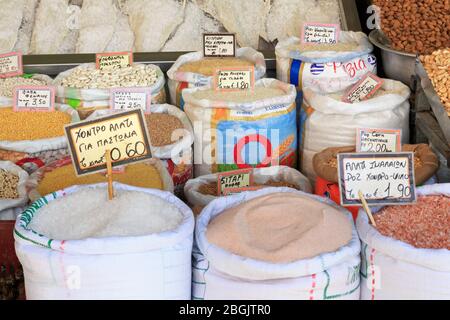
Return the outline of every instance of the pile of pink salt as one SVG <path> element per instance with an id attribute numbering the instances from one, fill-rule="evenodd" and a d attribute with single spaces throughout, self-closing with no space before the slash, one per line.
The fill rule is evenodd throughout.
<path id="1" fill-rule="evenodd" d="M 315 257 L 324 253 L 334 252 L 351 241 L 352 235 L 352 226 L 348 217 L 335 208 L 305 196 L 289 193 L 276 193 L 252 199 L 247 202 L 238 205 L 223 212 L 212 220 L 208 226 L 206 235 L 209 242 L 231 253 L 241 256 L 271 263 L 287 263 Z"/>

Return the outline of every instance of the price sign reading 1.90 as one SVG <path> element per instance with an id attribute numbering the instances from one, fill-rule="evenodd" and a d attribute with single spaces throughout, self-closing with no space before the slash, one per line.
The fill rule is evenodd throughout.
<path id="1" fill-rule="evenodd" d="M 253 90 L 255 85 L 254 67 L 247 68 L 229 68 L 219 69 L 216 71 L 215 82 L 214 86 L 216 91 L 230 91 L 249 90 Z"/>

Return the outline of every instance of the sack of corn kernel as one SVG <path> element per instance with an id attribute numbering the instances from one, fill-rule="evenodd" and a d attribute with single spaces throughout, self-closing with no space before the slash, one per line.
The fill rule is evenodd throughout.
<path id="1" fill-rule="evenodd" d="M 268 188 L 252 192 L 247 192 L 214 200 L 206 207 L 196 221 L 195 244 L 193 251 L 193 299 L 202 300 L 322 300 L 359 300 L 360 294 L 360 242 L 350 214 L 346 210 L 327 199 L 286 188 Z M 345 228 L 349 241 L 331 252 L 326 250 L 310 258 L 306 258 L 289 262 L 270 262 L 232 253 L 210 242 L 209 233 L 212 223 L 221 216 L 224 211 L 232 210 L 236 206 L 244 205 L 256 198 L 270 195 L 276 193 L 284 193 L 304 198 L 308 207 L 320 205 L 320 210 L 340 216 L 340 223 L 347 222 Z M 257 227 L 254 220 L 252 226 L 242 226 L 243 238 L 250 238 L 242 241 L 248 247 L 254 246 L 257 253 L 266 250 L 267 246 L 278 252 L 283 241 L 281 233 L 271 239 L 276 243 L 264 244 L 265 235 L 261 233 L 261 226 Z M 253 208 L 245 207 L 247 216 L 238 216 L 243 219 L 256 219 L 259 213 L 257 204 L 252 204 Z M 332 235 L 319 232 L 327 241 L 332 242 Z M 317 229 L 312 227 L 313 232 L 305 232 L 310 239 L 314 237 Z M 294 241 L 303 233 L 297 230 Z M 288 227 L 282 228 L 292 235 Z M 237 227 L 246 223 L 240 220 Z M 266 218 L 268 209 L 263 209 Z M 216 231 L 222 224 L 217 223 Z M 277 225 L 286 224 L 284 220 Z M 285 243 L 280 248 L 287 247 Z"/>
<path id="2" fill-rule="evenodd" d="M 410 90 L 407 86 L 397 81 L 385 79 L 382 88 L 370 99 L 357 103 L 342 102 L 343 93 L 329 94 L 319 94 L 310 89 L 304 89 L 304 101 L 300 115 L 300 155 L 301 171 L 314 183 L 316 176 L 313 166 L 313 158 L 315 154 L 329 147 L 340 147 L 352 145 L 356 145 L 356 128 L 363 128 L 402 129 L 402 143 L 409 143 L 409 114 L 410 106 L 409 102 Z"/>
<path id="3" fill-rule="evenodd" d="M 256 82 L 254 91 L 218 92 L 209 88 L 201 88 L 185 89 L 182 94 L 185 101 L 185 111 L 194 127 L 194 165 L 196 177 L 207 174 L 247 168 L 260 168 L 275 165 L 283 165 L 296 168 L 297 158 L 297 130 L 295 98 L 296 94 L 295 87 L 281 82 L 275 79 L 262 79 Z"/>
<path id="4" fill-rule="evenodd" d="M 364 211 L 360 211 L 356 224 L 362 243 L 361 288 L 361 299 L 366 300 L 450 300 L 450 199 L 450 183 L 423 186 L 417 189 L 418 203 L 413 205 L 381 208 L 373 208 L 374 216 L 377 226 L 376 228 L 369 224 L 368 218 Z M 391 212 L 383 211 L 385 209 L 390 209 Z"/>
<path id="5" fill-rule="evenodd" d="M 64 131 L 64 126 L 73 122 L 80 121 L 78 114 L 74 109 L 67 105 L 57 105 L 55 107 L 55 112 L 14 112 L 12 107 L 4 107 L 0 106 L 0 135 L 0 149 L 6 151 L 20 152 L 28 154 L 39 153 L 45 151 L 67 148 L 67 141 Z"/>
<path id="6" fill-rule="evenodd" d="M 193 175 L 193 147 L 194 135 L 191 123 L 184 112 L 177 107 L 167 104 L 155 105 L 150 106 L 150 113 L 145 115 L 146 122 L 149 133 L 152 156 L 161 160 L 171 176 L 173 180 L 176 195 L 182 197 L 184 185 Z M 102 116 L 112 113 L 108 110 L 98 110 L 91 115 L 88 119 L 92 119 Z"/>
<path id="7" fill-rule="evenodd" d="M 117 205 L 119 209 L 133 214 L 134 218 L 117 220 L 118 225 L 112 227 L 103 225 L 105 211 L 101 206 L 107 199 L 107 185 L 103 183 L 98 185 L 76 186 L 60 191 L 36 201 L 16 219 L 14 236 L 16 252 L 24 271 L 27 300 L 118 300 L 136 299 L 140 300 L 191 299 L 191 258 L 193 239 L 194 218 L 190 209 L 171 193 L 154 189 L 140 188 L 114 183 Z M 123 236 L 91 237 L 80 236 L 82 240 L 53 239 L 31 229 L 40 214 L 57 214 L 69 199 L 83 192 L 86 198 L 84 208 L 97 211 L 100 218 L 92 217 L 90 222 L 102 230 L 109 228 L 109 232 Z M 165 220 L 159 216 L 166 210 L 173 216 L 174 211 L 181 220 L 176 227 L 167 231 L 147 233 L 143 231 L 136 219 L 136 213 L 141 214 L 147 209 L 148 216 L 157 218 L 154 229 L 158 230 L 159 226 L 165 227 Z M 155 198 L 155 207 L 144 209 L 141 205 L 130 200 L 126 201 L 126 192 L 141 194 L 140 199 Z M 89 229 L 91 224 L 78 215 L 78 226 L 77 231 L 95 235 L 98 231 Z M 62 233 L 70 232 L 70 225 L 61 225 Z M 98 197 L 98 188 L 105 193 L 104 197 Z M 52 225 L 53 231 L 57 229 L 53 221 L 47 221 Z M 95 196 L 89 197 L 88 191 L 94 192 Z M 65 215 L 62 221 L 67 221 L 69 216 Z"/>
<path id="8" fill-rule="evenodd" d="M 305 176 L 295 169 L 284 166 L 274 166 L 272 167 L 253 169 L 253 184 L 259 187 L 290 187 L 308 193 L 312 193 L 312 188 L 310 182 Z M 218 174 L 216 173 L 202 176 L 189 180 L 184 187 L 184 193 L 188 202 L 195 214 L 199 214 L 204 207 L 214 200 L 218 198 L 217 194 L 218 192 L 217 188 Z"/>
<path id="9" fill-rule="evenodd" d="M 26 172 L 16 165 L 11 162 L 7 161 L 0 161 L 0 214 L 5 214 L 5 210 L 13 208 L 22 206 L 26 204 L 28 200 L 26 185 L 29 176 Z"/>
<path id="10" fill-rule="evenodd" d="M 87 63 L 66 71 L 59 74 L 54 80 L 54 84 L 57 88 L 56 93 L 56 98 L 57 102 L 69 105 L 78 110 L 82 119 L 86 118 L 95 110 L 109 108 L 110 102 L 110 89 L 122 87 L 137 87 L 147 89 L 151 94 L 151 103 L 166 103 L 166 96 L 164 87 L 165 83 L 165 79 L 164 75 L 159 67 L 155 65 L 134 64 L 132 67 L 125 68 L 111 72 L 97 70 L 95 64 Z"/>
<path id="11" fill-rule="evenodd" d="M 17 77 L 13 77 L 0 79 L 0 107 L 13 106 L 14 87 L 19 86 L 25 85 L 28 86 L 43 86 L 52 85 L 53 79 L 46 75 L 40 74 L 32 74 L 30 75 L 25 75 Z"/>
<path id="12" fill-rule="evenodd" d="M 106 181 L 105 173 L 97 173 L 79 177 L 76 174 L 73 166 L 71 157 L 68 156 L 43 167 L 31 174 L 26 184 L 30 201 L 35 201 L 45 195 L 76 185 L 86 185 L 100 183 Z M 173 193 L 174 191 L 174 185 L 168 171 L 161 160 L 153 158 L 146 161 L 126 166 L 116 172 L 113 177 L 113 181 L 136 187 L 149 188 L 167 191 Z"/>
<path id="13" fill-rule="evenodd" d="M 251 48 L 241 48 L 236 50 L 236 58 L 203 58 L 203 52 L 193 52 L 180 56 L 167 73 L 170 98 L 172 104 L 183 109 L 185 102 L 182 96 L 182 91 L 187 88 L 204 87 L 208 87 L 212 85 L 213 80 L 216 69 L 235 67 L 237 68 L 242 67 L 254 66 L 255 70 L 255 80 L 263 78 L 266 72 L 266 64 L 263 54 Z"/>
<path id="14" fill-rule="evenodd" d="M 305 88 L 310 88 L 318 92 L 329 93 L 342 91 L 356 83 L 368 72 L 376 73 L 377 67 L 376 57 L 371 54 L 373 47 L 364 33 L 360 32 L 341 32 L 339 43 L 332 45 L 305 45 L 301 44 L 301 39 L 294 37 L 289 38 L 278 43 L 276 47 L 277 73 L 277 79 L 295 85 L 300 92 Z"/>

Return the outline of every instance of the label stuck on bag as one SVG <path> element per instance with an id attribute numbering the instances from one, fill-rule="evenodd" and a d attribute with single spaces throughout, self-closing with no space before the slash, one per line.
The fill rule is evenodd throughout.
<path id="1" fill-rule="evenodd" d="M 398 153 L 346 153 L 338 154 L 339 184 L 341 199 L 341 205 L 346 206 L 362 206 L 359 195 L 360 190 L 369 205 L 369 206 L 392 205 L 397 205 L 408 204 L 416 202 L 416 193 L 414 173 L 414 154 L 410 152 Z"/>
<path id="2" fill-rule="evenodd" d="M 92 120 L 80 122 L 70 125 L 65 126 L 65 131 L 69 146 L 70 151 L 77 175 L 81 175 L 90 174 L 106 170 L 106 161 L 105 156 L 106 150 L 110 150 L 112 163 L 115 167 L 146 160 L 151 158 L 150 144 L 146 125 L 142 109 L 135 109 Z"/>
<path id="3" fill-rule="evenodd" d="M 18 86 L 14 88 L 13 107 L 13 111 L 37 111 L 50 112 L 55 110 L 55 93 L 56 91 L 54 87 L 44 86 Z"/>
<path id="4" fill-rule="evenodd" d="M 220 33 L 204 33 L 203 36 L 203 51 L 204 57 L 236 57 L 236 34 Z"/>

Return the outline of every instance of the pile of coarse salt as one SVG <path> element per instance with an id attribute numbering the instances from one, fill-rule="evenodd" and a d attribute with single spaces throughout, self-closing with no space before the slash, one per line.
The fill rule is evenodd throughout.
<path id="1" fill-rule="evenodd" d="M 183 217 L 179 209 L 161 198 L 142 192 L 117 190 L 115 197 L 111 202 L 107 198 L 107 191 L 103 188 L 85 188 L 50 202 L 39 210 L 33 218 L 28 227 L 32 230 L 53 239 L 64 240 L 78 240 L 90 238 L 141 236 L 173 230 L 182 223 Z"/>
<path id="2" fill-rule="evenodd" d="M 378 231 L 383 235 L 389 237 L 405 242 L 417 248 L 440 249 L 446 249 L 450 250 L 450 198 L 445 196 L 425 196 L 419 198 L 417 204 L 405 206 L 387 206 L 374 216 Z"/>

